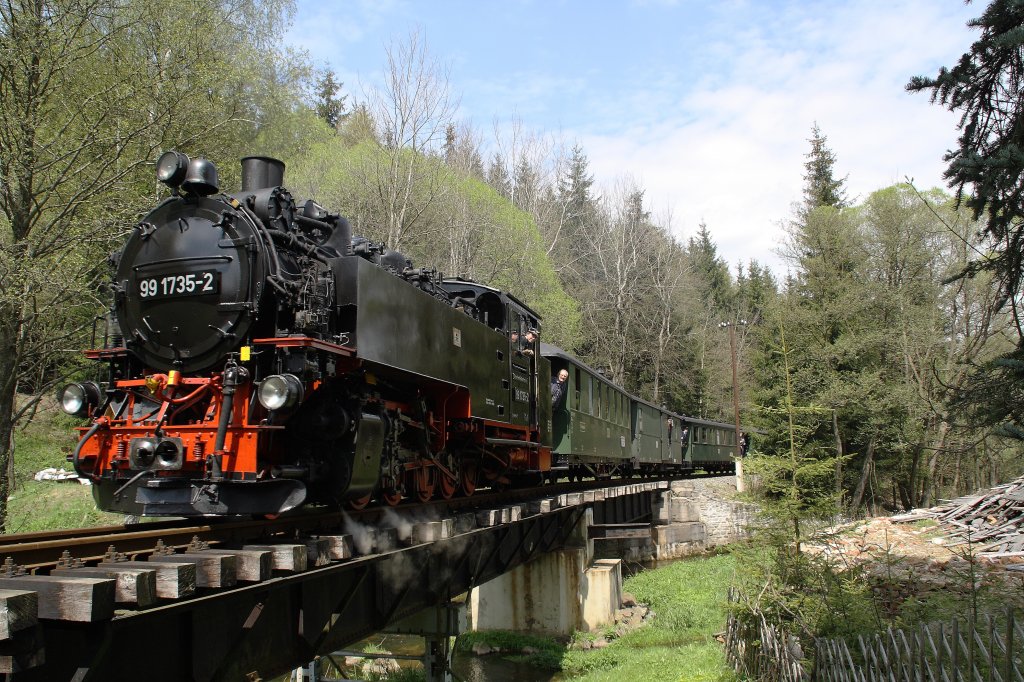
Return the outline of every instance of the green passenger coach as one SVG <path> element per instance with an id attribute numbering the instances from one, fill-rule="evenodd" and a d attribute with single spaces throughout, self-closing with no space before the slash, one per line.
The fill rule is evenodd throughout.
<path id="1" fill-rule="evenodd" d="M 683 429 L 682 437 L 685 441 L 685 458 L 690 468 L 703 470 L 707 472 L 726 472 L 734 470 L 734 457 L 736 450 L 735 426 L 688 417 L 680 417 Z"/>
<path id="2" fill-rule="evenodd" d="M 564 369 L 569 373 L 566 398 L 560 407 L 552 409 L 552 469 L 556 476 L 568 474 L 570 478 L 611 475 L 615 469 L 624 464 L 628 465 L 631 456 L 630 409 L 630 396 L 600 373 L 557 347 L 541 343 L 541 353 L 550 363 L 549 383 Z M 615 466 L 608 463 L 609 456 L 617 462 Z"/>
<path id="3" fill-rule="evenodd" d="M 732 425 L 680 415 L 631 395 L 608 379 L 600 372 L 559 348 L 548 344 L 541 344 L 541 355 L 550 365 L 547 381 L 553 382 L 562 370 L 566 371 L 565 400 L 551 409 L 552 478 L 568 476 L 572 480 L 591 476 L 604 477 L 614 475 L 654 475 L 667 472 L 683 473 L 699 469 L 709 472 L 728 472 L 734 469 L 735 431 Z"/>
<path id="4" fill-rule="evenodd" d="M 655 405 L 633 397 L 631 401 L 631 419 L 633 442 L 633 455 L 641 472 L 657 470 L 679 471 L 689 468 L 684 456 L 678 425 L 681 418 L 677 415 Z"/>

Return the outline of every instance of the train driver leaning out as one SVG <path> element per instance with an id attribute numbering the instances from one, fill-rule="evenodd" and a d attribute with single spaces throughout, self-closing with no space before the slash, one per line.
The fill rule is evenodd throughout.
<path id="1" fill-rule="evenodd" d="M 539 333 L 537 329 L 531 327 L 526 333 L 524 337 L 523 336 L 524 341 L 522 353 L 525 355 L 534 355 L 534 347 L 538 337 Z"/>

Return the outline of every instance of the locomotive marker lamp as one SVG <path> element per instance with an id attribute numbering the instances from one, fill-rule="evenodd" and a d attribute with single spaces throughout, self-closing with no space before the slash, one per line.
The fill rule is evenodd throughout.
<path id="1" fill-rule="evenodd" d="M 88 381 L 70 384 L 62 388 L 57 397 L 63 410 L 70 415 L 82 418 L 89 416 L 94 409 L 99 405 L 101 393 L 99 386 L 94 382 Z"/>
<path id="2" fill-rule="evenodd" d="M 177 151 L 167 151 L 160 156 L 157 162 L 156 173 L 158 181 L 171 188 L 176 188 L 180 186 L 184 180 L 190 163 L 189 156 Z"/>
<path id="3" fill-rule="evenodd" d="M 219 189 L 219 181 L 218 172 L 214 163 L 204 157 L 191 160 L 188 164 L 187 171 L 181 183 L 181 189 L 187 193 L 199 196 L 207 196 L 216 193 Z"/>

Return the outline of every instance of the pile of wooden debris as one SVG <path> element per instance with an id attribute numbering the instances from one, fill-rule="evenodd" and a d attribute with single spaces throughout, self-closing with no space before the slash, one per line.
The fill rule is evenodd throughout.
<path id="1" fill-rule="evenodd" d="M 962 544 L 971 543 L 976 555 L 992 559 L 1024 557 L 1024 476 L 1012 482 L 994 487 L 988 490 L 955 499 L 944 504 L 925 510 L 916 510 L 890 518 L 895 522 L 907 522 L 925 519 L 934 519 L 947 529 L 952 537 Z"/>

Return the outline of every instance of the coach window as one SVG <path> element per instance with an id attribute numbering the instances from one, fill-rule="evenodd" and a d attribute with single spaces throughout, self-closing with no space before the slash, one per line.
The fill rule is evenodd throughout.
<path id="1" fill-rule="evenodd" d="M 587 379 L 588 389 L 588 413 L 593 416 L 594 414 L 594 382 L 593 377 L 588 375 Z"/>
<path id="2" fill-rule="evenodd" d="M 575 369 L 575 377 L 574 388 L 575 386 L 573 408 L 578 411 L 581 409 L 580 401 L 581 393 L 581 372 L 578 366 Z"/>

